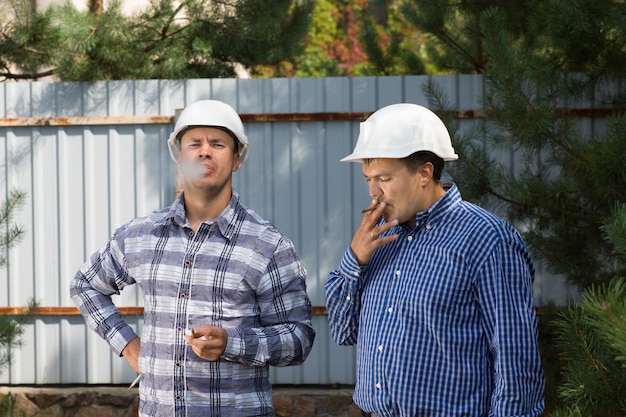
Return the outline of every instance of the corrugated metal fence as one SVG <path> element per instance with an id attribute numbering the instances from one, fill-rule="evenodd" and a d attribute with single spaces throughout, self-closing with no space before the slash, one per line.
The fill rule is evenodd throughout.
<path id="1" fill-rule="evenodd" d="M 130 219 L 170 204 L 174 197 L 175 177 L 165 142 L 172 128 L 175 112 L 198 99 L 221 99 L 236 108 L 244 120 L 251 145 L 250 159 L 235 175 L 235 186 L 245 204 L 270 220 L 294 241 L 308 271 L 308 290 L 317 311 L 313 321 L 318 333 L 314 349 L 304 366 L 272 370 L 272 382 L 282 384 L 354 384 L 354 348 L 337 347 L 330 338 L 325 314 L 323 286 L 328 272 L 336 267 L 359 221 L 359 210 L 370 202 L 359 164 L 340 164 L 339 159 L 351 152 L 358 133 L 358 123 L 377 108 L 400 101 L 428 105 L 421 86 L 429 79 L 425 76 L 348 78 L 156 81 L 119 81 L 88 83 L 0 83 L 0 197 L 3 201 L 14 187 L 29 193 L 26 205 L 14 219 L 28 230 L 25 239 L 9 253 L 7 267 L 0 270 L 0 307 L 5 315 L 34 296 L 44 308 L 33 324 L 26 327 L 23 348 L 14 351 L 13 365 L 0 373 L 0 384 L 126 384 L 136 376 L 123 359 L 112 356 L 107 345 L 85 326 L 69 297 L 69 282 L 82 262 L 108 240 L 114 229 Z M 477 109 L 483 80 L 478 76 L 444 76 L 435 79 L 461 113 Z M 540 268 L 535 287 L 537 303 L 564 302 L 571 294 L 559 279 L 543 274 Z M 128 288 L 117 300 L 117 305 L 128 307 L 126 317 L 139 330 L 141 326 L 141 295 L 136 288 Z M 475 122 L 470 118 L 461 120 L 461 127 Z"/>

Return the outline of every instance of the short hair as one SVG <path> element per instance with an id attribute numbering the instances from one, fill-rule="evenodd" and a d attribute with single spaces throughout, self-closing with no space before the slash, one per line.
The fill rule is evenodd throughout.
<path id="1" fill-rule="evenodd" d="M 402 162 L 410 173 L 415 173 L 422 166 L 426 163 L 430 162 L 434 166 L 433 174 L 433 178 L 436 182 L 440 182 L 444 166 L 444 160 L 432 152 L 428 151 L 418 151 L 406 157 L 397 159 Z M 369 164 L 375 159 L 385 159 L 383 158 L 363 158 L 362 161 L 365 164 Z"/>
<path id="2" fill-rule="evenodd" d="M 408 156 L 400 159 L 404 163 L 406 167 L 409 172 L 414 173 L 422 166 L 426 163 L 430 162 L 434 166 L 433 174 L 433 178 L 438 182 L 440 181 L 444 166 L 444 160 L 431 151 L 418 151 Z"/>

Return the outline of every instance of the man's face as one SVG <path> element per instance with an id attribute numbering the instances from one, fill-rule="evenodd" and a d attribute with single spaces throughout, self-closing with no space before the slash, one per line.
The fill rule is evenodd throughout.
<path id="1" fill-rule="evenodd" d="M 379 203 L 384 201 L 386 205 L 383 213 L 385 221 L 398 220 L 400 224 L 408 222 L 409 227 L 413 227 L 417 213 L 426 209 L 423 193 L 421 169 L 414 173 L 408 171 L 405 164 L 400 159 L 381 158 L 368 160 L 363 163 L 363 174 L 368 183 L 370 196 L 377 199 Z"/>
<path id="2" fill-rule="evenodd" d="M 196 188 L 210 191 L 218 192 L 231 183 L 232 174 L 239 168 L 239 155 L 236 151 L 235 141 L 231 135 L 220 129 L 209 127 L 198 127 L 186 131 L 180 139 L 180 150 L 178 156 L 178 161 L 181 171 L 183 182 L 187 188 Z"/>

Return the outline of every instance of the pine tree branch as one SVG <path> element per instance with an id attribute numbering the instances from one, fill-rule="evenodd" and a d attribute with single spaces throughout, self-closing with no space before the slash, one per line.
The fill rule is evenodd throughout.
<path id="1" fill-rule="evenodd" d="M 470 62 L 474 68 L 478 73 L 482 72 L 482 68 L 476 60 L 474 59 L 472 54 L 467 50 L 459 43 L 457 42 L 450 36 L 447 33 L 444 29 L 440 29 L 435 35 L 453 50 Z"/>
<path id="2" fill-rule="evenodd" d="M 9 80 L 36 80 L 44 77 L 51 76 L 56 74 L 56 69 L 46 71 L 34 73 L 27 73 L 17 74 L 10 72 L 0 72 L 0 77 Z"/>

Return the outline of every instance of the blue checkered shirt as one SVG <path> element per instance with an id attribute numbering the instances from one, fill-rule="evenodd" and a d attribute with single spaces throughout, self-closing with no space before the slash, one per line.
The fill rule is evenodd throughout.
<path id="1" fill-rule="evenodd" d="M 378 416 L 419 417 L 539 416 L 543 410 L 544 394 L 544 379 L 537 342 L 537 328 L 533 296 L 534 267 L 520 235 L 508 224 L 483 209 L 462 200 L 457 188 L 454 184 L 447 193 L 426 211 L 418 214 L 415 227 L 409 230 L 404 224 L 393 228 L 386 234 L 399 234 L 399 239 L 378 249 L 366 265 L 359 265 L 349 248 L 346 252 L 338 269 L 330 273 L 326 285 L 327 306 L 332 337 L 340 345 L 357 345 L 357 382 L 353 400 L 359 407 Z"/>
<path id="2" fill-rule="evenodd" d="M 140 416 L 273 416 L 272 391 L 268 378 L 269 366 L 284 366 L 301 364 L 310 352 L 315 334 L 311 324 L 311 304 L 306 292 L 306 272 L 290 241 L 269 223 L 240 204 L 238 194 L 234 192 L 229 205 L 216 220 L 203 223 L 195 234 L 187 222 L 182 195 L 169 207 L 144 218 L 138 218 L 119 228 L 109 242 L 80 268 L 71 285 L 71 295 L 90 327 L 109 343 L 117 355 L 136 334 L 123 320 L 109 296 L 136 282 L 143 289 L 144 317 L 139 365 L 144 377 L 140 385 Z M 198 358 L 183 338 L 185 329 L 208 325 L 222 326 L 228 334 L 227 348 L 219 361 L 208 361 Z"/>

